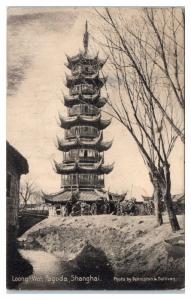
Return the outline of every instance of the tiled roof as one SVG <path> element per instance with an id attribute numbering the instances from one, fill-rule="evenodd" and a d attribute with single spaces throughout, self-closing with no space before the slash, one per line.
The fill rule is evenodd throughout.
<path id="1" fill-rule="evenodd" d="M 65 191 L 63 190 L 59 192 L 54 194 L 44 195 L 45 202 L 50 203 L 58 203 L 62 202 L 63 203 L 68 201 L 71 199 L 72 193 L 71 191 Z M 106 197 L 103 193 L 96 191 L 80 191 L 79 194 L 79 200 L 82 201 L 97 201 L 101 200 Z"/>
<path id="2" fill-rule="evenodd" d="M 85 201 L 90 201 L 103 200 L 101 199 L 105 198 L 104 194 L 99 193 L 95 191 L 83 191 L 81 192 L 80 193 L 80 200 Z"/>
<path id="3" fill-rule="evenodd" d="M 15 165 L 16 168 L 20 175 L 23 174 L 27 174 L 29 172 L 29 168 L 28 163 L 25 157 L 17 150 L 7 141 L 6 144 L 7 157 L 7 161 L 11 161 L 12 160 Z"/>
<path id="4" fill-rule="evenodd" d="M 56 203 L 61 202 L 66 202 L 70 200 L 71 198 L 71 191 L 62 191 L 64 190 L 60 191 L 54 194 L 44 194 L 44 196 L 45 202 L 49 202 L 47 203 L 54 202 Z"/>
<path id="5" fill-rule="evenodd" d="M 185 198 L 185 194 L 184 193 L 180 193 L 178 194 L 172 195 L 172 201 L 175 202 L 184 202 Z M 143 196 L 142 194 L 142 196 L 145 202 L 146 201 L 153 200 L 153 196 L 151 197 Z"/>

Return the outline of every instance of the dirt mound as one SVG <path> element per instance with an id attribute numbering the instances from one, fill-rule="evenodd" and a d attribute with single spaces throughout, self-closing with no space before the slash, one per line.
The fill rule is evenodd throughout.
<path id="1" fill-rule="evenodd" d="M 155 227 L 155 220 L 153 216 L 136 216 L 138 217 L 122 216 L 116 217 L 109 215 L 101 216 L 91 216 L 60 218 L 55 218 L 51 220 L 46 220 L 36 225 L 23 236 L 22 239 L 31 240 L 36 241 L 39 249 L 39 245 L 48 252 L 52 253 L 63 261 L 72 263 L 76 270 L 83 270 L 83 274 L 92 270 L 96 271 L 96 264 L 100 272 L 104 273 L 100 269 L 103 262 L 103 269 L 108 269 L 108 275 L 114 272 L 115 276 L 131 277 L 139 275 L 143 277 L 147 276 L 166 277 L 177 277 L 177 281 L 182 283 L 178 285 L 183 287 L 184 275 L 184 255 L 183 251 L 179 256 L 173 256 L 171 250 L 172 246 L 166 242 L 178 237 L 184 242 L 184 235 L 183 230 L 175 234 L 172 233 L 170 226 L 166 218 L 163 226 Z M 183 227 L 184 216 L 179 216 L 180 225 Z M 184 250 L 184 244 L 180 245 Z M 167 288 L 171 284 L 167 282 Z"/>

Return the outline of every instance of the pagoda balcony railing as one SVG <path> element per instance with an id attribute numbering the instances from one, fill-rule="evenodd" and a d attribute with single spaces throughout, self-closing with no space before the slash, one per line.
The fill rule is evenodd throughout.
<path id="1" fill-rule="evenodd" d="M 77 160 L 78 160 L 81 162 L 97 162 L 101 160 L 104 162 L 104 155 L 99 153 L 99 152 L 93 149 L 73 149 L 68 152 L 65 152 L 63 157 L 63 161 L 66 162 L 73 162 Z"/>
<path id="2" fill-rule="evenodd" d="M 72 188 L 73 186 L 90 187 L 104 187 L 104 177 L 100 178 L 96 175 L 92 174 L 74 174 L 72 175 L 63 175 L 62 178 L 62 186 L 68 186 Z"/>
<path id="3" fill-rule="evenodd" d="M 79 65 L 75 67 L 74 69 L 73 67 L 72 74 L 73 75 L 75 76 L 80 74 L 83 73 L 85 75 L 92 75 L 96 73 L 98 69 L 96 66 L 90 65 Z"/>
<path id="4" fill-rule="evenodd" d="M 76 85 L 71 88 L 69 93 L 71 94 L 69 95 L 77 95 L 81 93 L 84 94 L 88 94 L 92 95 L 96 93 L 97 93 L 98 89 L 97 88 L 92 85 L 94 84 L 79 84 L 77 85 Z"/>
<path id="5" fill-rule="evenodd" d="M 99 132 L 99 130 L 97 128 L 89 126 L 75 126 L 67 130 L 65 130 L 65 138 L 70 139 L 74 138 L 78 136 L 82 138 L 96 138 L 98 136 Z"/>
<path id="6" fill-rule="evenodd" d="M 101 156 L 96 158 L 97 157 L 81 157 L 75 156 L 77 157 L 72 156 L 68 156 L 64 158 L 63 161 L 64 163 L 75 162 L 77 160 L 79 160 L 79 162 L 88 163 L 95 163 L 99 162 L 102 158 Z M 104 163 L 104 160 L 101 161 Z"/>
<path id="7" fill-rule="evenodd" d="M 71 108 L 68 109 L 68 115 L 70 116 L 83 115 L 94 116 L 99 114 L 100 113 L 100 109 L 92 105 L 82 104 L 78 104 L 80 105 L 75 105 Z"/>
<path id="8" fill-rule="evenodd" d="M 104 179 L 95 181 L 89 181 L 79 180 L 78 184 L 76 181 L 68 180 L 64 179 L 63 181 L 62 179 L 62 187 L 66 187 L 72 190 L 72 189 L 76 187 L 93 188 L 103 188 L 104 186 Z"/>

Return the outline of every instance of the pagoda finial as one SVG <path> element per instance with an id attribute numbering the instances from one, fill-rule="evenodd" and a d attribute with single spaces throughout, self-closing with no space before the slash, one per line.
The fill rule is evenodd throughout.
<path id="1" fill-rule="evenodd" d="M 86 19 L 85 27 L 85 31 L 83 39 L 84 48 L 85 54 L 87 54 L 88 48 L 89 33 L 88 32 L 88 24 Z"/>

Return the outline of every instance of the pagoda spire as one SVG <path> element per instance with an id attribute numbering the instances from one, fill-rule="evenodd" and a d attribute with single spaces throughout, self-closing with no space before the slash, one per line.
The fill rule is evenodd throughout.
<path id="1" fill-rule="evenodd" d="M 88 48 L 89 37 L 88 26 L 87 20 L 86 19 L 85 27 L 85 31 L 83 39 L 84 49 L 84 53 L 87 54 Z"/>

